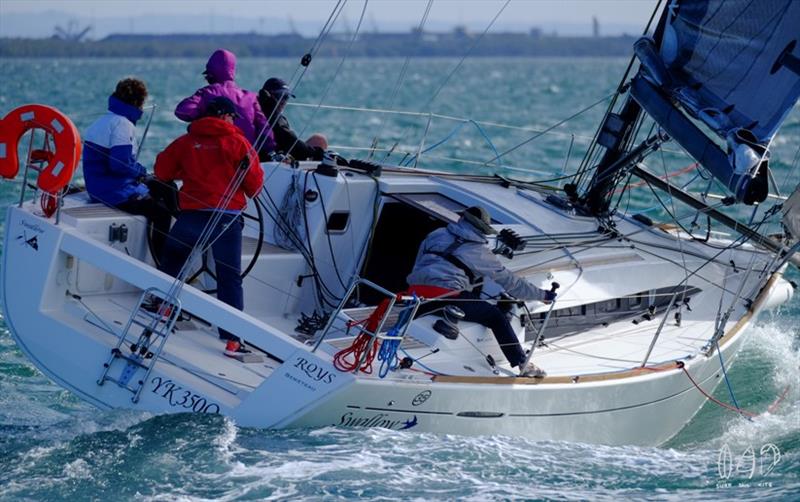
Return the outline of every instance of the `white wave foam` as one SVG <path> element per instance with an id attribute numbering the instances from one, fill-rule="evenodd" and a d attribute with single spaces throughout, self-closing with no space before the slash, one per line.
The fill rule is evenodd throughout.
<path id="1" fill-rule="evenodd" d="M 232 420 L 226 417 L 225 418 L 222 432 L 215 437 L 213 442 L 217 451 L 225 464 L 230 464 L 235 452 L 235 443 L 238 433 L 238 429 Z"/>
<path id="2" fill-rule="evenodd" d="M 749 445 L 759 445 L 780 440 L 789 436 L 796 436 L 800 434 L 800 352 L 797 346 L 800 331 L 796 317 L 776 315 L 754 326 L 736 362 L 735 371 L 751 371 L 755 374 L 747 375 L 752 382 L 761 382 L 769 378 L 772 393 L 770 401 L 774 403 L 787 388 L 789 389 L 771 413 L 767 411 L 750 420 L 735 417 L 730 420 L 724 433 L 716 442 L 720 444 L 727 444 L 732 447 L 745 448 Z M 764 363 L 748 368 L 743 367 L 750 358 Z M 767 370 L 769 374 L 758 373 Z"/>
<path id="3" fill-rule="evenodd" d="M 87 462 L 83 458 L 79 458 L 66 464 L 63 469 L 63 475 L 68 478 L 75 479 L 92 479 L 91 468 Z"/>
<path id="4" fill-rule="evenodd" d="M 334 497 L 343 493 L 364 498 L 443 499 L 465 498 L 471 500 L 518 498 L 560 498 L 575 499 L 598 498 L 597 487 L 618 486 L 623 491 L 637 484 L 658 484 L 655 480 L 680 478 L 685 485 L 696 487 L 709 486 L 715 479 L 709 475 L 709 466 L 716 457 L 705 452 L 686 452 L 654 448 L 602 447 L 572 443 L 536 442 L 507 437 L 470 437 L 404 433 L 377 429 L 350 431 L 335 429 L 307 431 L 301 448 L 269 452 L 253 462 L 239 462 L 218 476 L 232 487 L 223 498 L 252 497 L 260 493 L 265 498 L 302 498 L 309 495 Z M 563 490 L 565 486 L 580 487 L 567 492 Z M 296 432 L 286 437 L 295 438 L 300 435 Z"/>

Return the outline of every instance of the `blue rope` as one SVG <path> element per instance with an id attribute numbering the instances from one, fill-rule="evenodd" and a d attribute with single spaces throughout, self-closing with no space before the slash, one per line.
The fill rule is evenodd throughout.
<path id="1" fill-rule="evenodd" d="M 387 375 L 389 371 L 395 371 L 399 365 L 399 360 L 396 355 L 402 341 L 399 337 L 395 339 L 383 339 L 377 357 L 381 364 L 379 370 L 379 377 L 383 378 Z M 392 337 L 398 337 L 404 326 L 408 324 L 411 320 L 411 312 L 414 310 L 411 303 L 400 313 L 396 324 L 387 332 L 387 336 Z M 416 301 L 416 294 L 414 298 Z"/>
<path id="2" fill-rule="evenodd" d="M 720 362 L 721 367 L 728 390 L 733 404 L 739 412 L 741 416 L 745 417 L 749 420 L 753 420 L 751 418 L 743 414 L 741 408 L 738 403 L 736 399 L 730 382 L 726 371 L 722 354 L 717 341 L 715 341 L 716 351 L 718 355 Z"/>
<path id="3" fill-rule="evenodd" d="M 495 155 L 498 166 L 502 165 L 499 160 L 500 156 L 498 151 L 486 132 L 484 130 L 478 123 L 471 119 L 468 121 L 476 127 L 492 150 Z"/>
<path id="4" fill-rule="evenodd" d="M 400 343 L 400 339 L 394 340 L 383 339 L 377 356 L 381 364 L 379 370 L 379 377 L 382 379 L 387 375 L 389 371 L 395 371 L 399 364 L 396 355 Z M 396 332 L 394 327 L 387 334 L 391 336 L 395 336 Z"/>
<path id="5" fill-rule="evenodd" d="M 463 122 L 458 125 L 449 133 L 442 139 L 422 151 L 421 154 L 426 153 L 438 147 L 447 142 L 459 132 L 467 122 Z M 404 164 L 406 166 L 410 165 L 418 156 L 415 154 L 407 159 Z"/>
<path id="6" fill-rule="evenodd" d="M 443 375 L 443 374 L 439 372 L 434 370 L 420 362 L 419 361 L 418 359 L 413 359 L 408 352 L 401 348 L 399 349 L 409 358 L 413 361 L 413 363 L 418 365 L 429 372 L 430 373 L 437 375 Z"/>

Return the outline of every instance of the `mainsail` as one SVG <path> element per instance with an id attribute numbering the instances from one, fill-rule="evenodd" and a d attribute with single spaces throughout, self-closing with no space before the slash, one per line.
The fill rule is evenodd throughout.
<path id="1" fill-rule="evenodd" d="M 654 38 L 643 38 L 636 43 L 635 52 L 642 65 L 631 83 L 631 95 L 653 119 L 692 156 L 729 188 L 738 201 L 751 204 L 763 201 L 768 194 L 768 171 L 769 143 L 800 95 L 800 0 L 672 0 L 665 9 Z"/>

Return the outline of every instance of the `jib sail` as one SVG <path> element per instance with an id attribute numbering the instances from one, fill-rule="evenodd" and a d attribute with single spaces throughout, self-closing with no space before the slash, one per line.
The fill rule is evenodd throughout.
<path id="1" fill-rule="evenodd" d="M 800 95 L 800 0 L 673 0 L 666 6 L 654 38 L 642 38 L 635 44 L 635 52 L 642 65 L 631 86 L 632 96 L 662 127 L 666 132 L 729 188 L 739 201 L 749 204 L 763 201 L 768 194 L 768 162 L 770 141 Z"/>

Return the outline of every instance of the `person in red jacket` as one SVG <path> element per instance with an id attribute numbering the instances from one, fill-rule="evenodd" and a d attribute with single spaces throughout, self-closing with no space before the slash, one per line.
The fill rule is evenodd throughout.
<path id="1" fill-rule="evenodd" d="M 155 176 L 165 182 L 179 180 L 183 182 L 179 195 L 181 212 L 171 230 L 163 251 L 160 269 L 176 278 L 204 230 L 213 219 L 218 218 L 208 241 L 212 250 L 216 267 L 218 299 L 241 311 L 244 305 L 241 272 L 241 256 L 243 220 L 241 214 L 246 205 L 246 197 L 254 197 L 262 188 L 264 173 L 258 161 L 258 155 L 234 123 L 237 113 L 235 104 L 226 97 L 217 97 L 210 102 L 205 116 L 191 123 L 188 133 L 175 140 L 157 156 L 154 168 Z M 220 328 L 220 338 L 227 340 L 225 354 L 231 356 L 248 352 L 239 338 Z"/>

